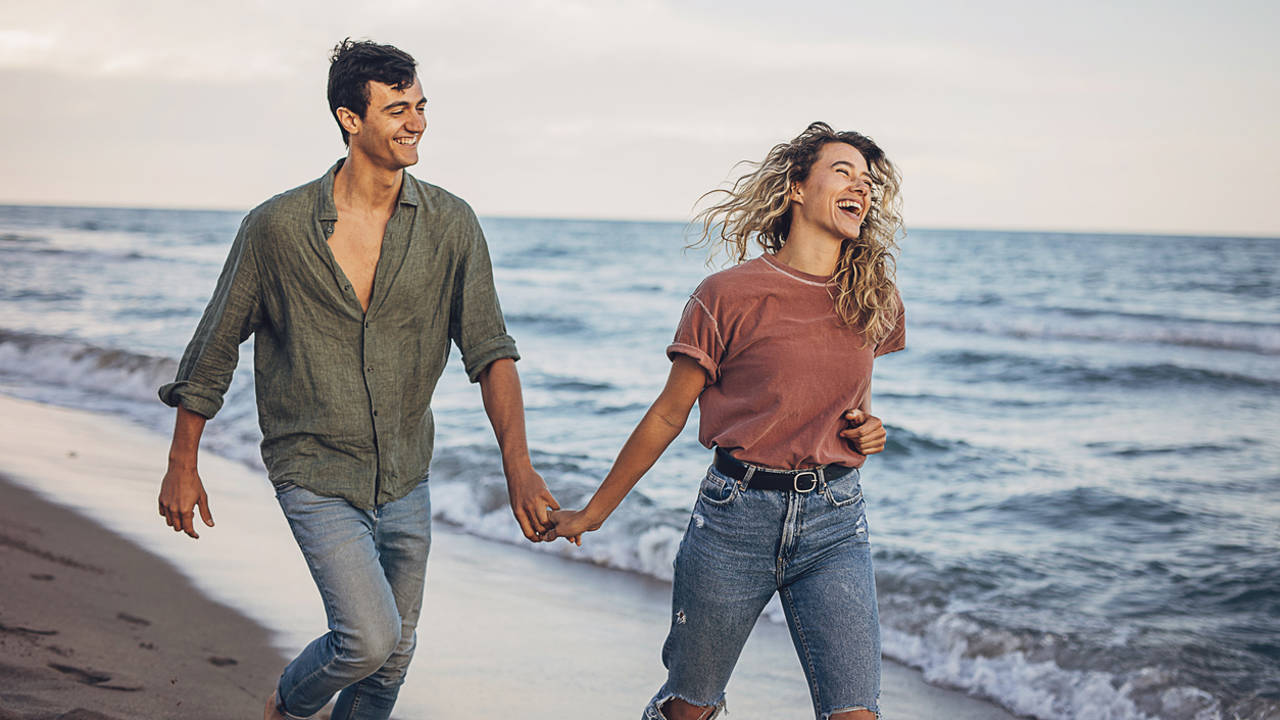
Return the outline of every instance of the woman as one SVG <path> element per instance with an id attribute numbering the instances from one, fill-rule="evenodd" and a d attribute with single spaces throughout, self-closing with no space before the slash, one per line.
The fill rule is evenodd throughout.
<path id="1" fill-rule="evenodd" d="M 894 282 L 895 237 L 900 228 L 897 171 L 872 139 L 815 122 L 793 141 L 774 147 L 765 160 L 701 215 L 704 242 L 724 245 L 740 264 L 706 278 L 688 302 L 668 354 L 673 363 L 666 386 L 624 446 L 611 470 L 584 510 L 552 512 L 552 535 L 580 542 L 581 533 L 598 528 L 683 428 L 695 399 L 701 404 L 700 442 L 716 450 L 675 561 L 672 625 L 662 653 L 669 678 L 645 709 L 645 719 L 708 720 L 723 708 L 725 686 L 752 626 L 768 601 L 778 591 L 819 719 L 859 720 L 877 717 L 880 676 L 880 640 L 870 549 L 857 467 L 885 446 L 882 423 L 869 413 L 872 358 L 904 347 L 903 307 Z M 761 257 L 744 262 L 752 240 L 765 251 Z"/>

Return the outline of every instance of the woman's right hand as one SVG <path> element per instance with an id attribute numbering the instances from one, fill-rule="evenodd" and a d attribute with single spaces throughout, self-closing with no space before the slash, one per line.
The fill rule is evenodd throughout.
<path id="1" fill-rule="evenodd" d="M 581 535 L 586 532 L 596 530 L 602 525 L 602 521 L 589 517 L 587 510 L 554 510 L 549 513 L 549 522 L 553 527 L 542 536 L 549 541 L 561 537 L 581 547 Z"/>

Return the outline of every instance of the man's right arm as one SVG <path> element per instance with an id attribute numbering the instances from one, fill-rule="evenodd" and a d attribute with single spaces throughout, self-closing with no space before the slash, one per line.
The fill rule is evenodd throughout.
<path id="1" fill-rule="evenodd" d="M 175 532 L 185 532 L 193 538 L 199 538 L 194 522 L 194 508 L 198 506 L 202 520 L 208 527 L 214 527 L 214 522 L 205 491 L 197 469 L 197 459 L 199 444 L 206 421 L 205 417 L 179 406 L 168 461 L 168 467 L 162 483 L 159 499 L 159 513 Z"/>

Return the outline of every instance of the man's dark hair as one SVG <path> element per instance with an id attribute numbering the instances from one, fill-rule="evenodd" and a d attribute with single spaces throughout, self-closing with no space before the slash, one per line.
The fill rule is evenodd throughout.
<path id="1" fill-rule="evenodd" d="M 416 72 L 416 62 L 409 54 L 390 45 L 383 45 L 367 41 L 353 41 L 349 37 L 336 45 L 332 51 L 327 93 L 331 112 L 337 122 L 337 108 L 345 107 L 364 119 L 370 98 L 368 82 L 375 81 L 388 85 L 397 90 L 404 90 L 413 84 Z M 349 134 L 339 121 L 344 144 L 349 144 Z"/>

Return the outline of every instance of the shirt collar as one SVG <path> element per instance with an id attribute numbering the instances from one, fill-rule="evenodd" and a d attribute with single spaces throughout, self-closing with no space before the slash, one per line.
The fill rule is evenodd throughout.
<path id="1" fill-rule="evenodd" d="M 337 172 L 344 163 L 345 158 L 339 158 L 320 179 L 318 214 L 319 219 L 323 221 L 337 221 L 338 213 L 333 198 L 334 180 Z M 418 206 L 420 202 L 420 194 L 417 184 L 407 172 L 404 172 L 398 203 L 403 205 Z"/>

